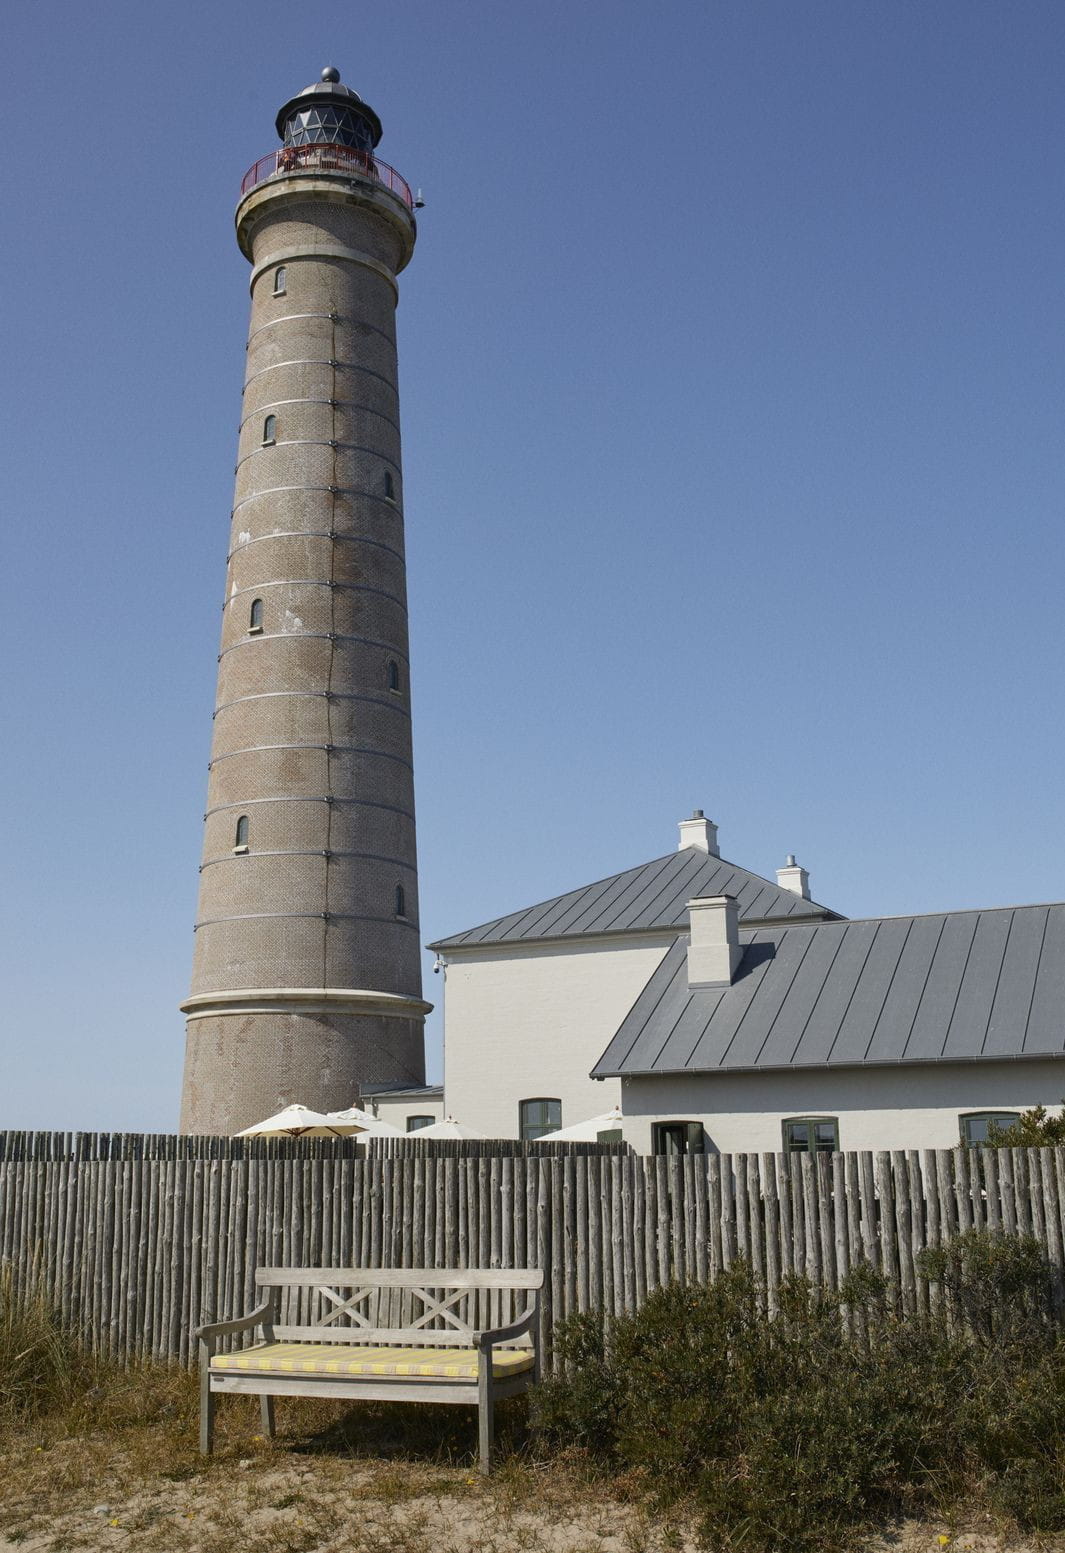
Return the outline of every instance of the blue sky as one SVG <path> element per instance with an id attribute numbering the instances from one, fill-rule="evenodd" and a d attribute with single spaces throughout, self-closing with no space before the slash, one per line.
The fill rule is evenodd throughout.
<path id="1" fill-rule="evenodd" d="M 104 4 L 19 7 L 7 21 L 3 392 L 6 619 L 2 1052 L 0 1126 L 169 1130 L 176 1122 L 218 632 L 247 316 L 247 268 L 231 232 L 240 175 L 275 144 L 273 114 L 331 62 L 383 117 L 382 155 L 425 193 L 417 253 L 401 281 L 400 330 L 423 936 L 427 941 L 673 849 L 678 819 L 700 805 L 719 822 L 724 855 L 768 875 L 794 850 L 820 899 L 851 916 L 1057 899 L 1065 895 L 1060 677 L 1065 473 L 1061 175 L 1065 128 L 1065 10 L 1058 0 L 667 0 L 661 4 L 394 0 L 389 6 Z M 434 1015 L 429 1068 L 439 1074 L 440 1023 Z"/>

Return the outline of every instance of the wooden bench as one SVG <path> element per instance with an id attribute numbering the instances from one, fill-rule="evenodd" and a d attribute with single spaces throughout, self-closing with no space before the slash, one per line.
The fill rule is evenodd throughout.
<path id="1" fill-rule="evenodd" d="M 212 1451 L 215 1397 L 229 1392 L 261 1395 L 263 1433 L 274 1434 L 274 1397 L 285 1395 L 477 1405 L 478 1410 L 480 1470 L 489 1472 L 495 1401 L 520 1393 L 541 1377 L 537 1309 L 544 1273 L 538 1269 L 360 1269 L 257 1268 L 254 1281 L 265 1293 L 264 1303 L 247 1315 L 197 1328 L 201 1376 L 200 1450 Z M 218 1352 L 219 1340 L 261 1328 L 261 1342 L 231 1351 Z"/>

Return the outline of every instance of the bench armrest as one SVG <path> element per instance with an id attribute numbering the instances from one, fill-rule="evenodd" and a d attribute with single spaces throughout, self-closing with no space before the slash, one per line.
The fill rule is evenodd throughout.
<path id="1" fill-rule="evenodd" d="M 534 1300 L 516 1321 L 504 1327 L 476 1332 L 474 1337 L 477 1348 L 483 1352 L 487 1352 L 493 1346 L 520 1336 L 533 1329 L 537 1311 L 536 1303 Z"/>
<path id="2" fill-rule="evenodd" d="M 254 1327 L 262 1322 L 269 1320 L 272 1314 L 273 1304 L 272 1298 L 268 1298 L 262 1305 L 246 1315 L 225 1321 L 207 1324 L 195 1329 L 194 1336 L 202 1343 L 213 1349 L 214 1339 L 231 1335 Z"/>

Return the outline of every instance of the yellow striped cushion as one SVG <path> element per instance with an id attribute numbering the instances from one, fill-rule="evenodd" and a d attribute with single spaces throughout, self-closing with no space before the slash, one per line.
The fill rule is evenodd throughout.
<path id="1" fill-rule="evenodd" d="M 237 1352 L 212 1356 L 211 1368 L 228 1373 L 259 1372 L 286 1374 L 359 1376 L 396 1376 L 476 1380 L 478 1371 L 477 1349 L 457 1347 L 445 1349 L 355 1346 L 299 1342 L 262 1344 Z M 503 1378 L 532 1369 L 533 1357 L 531 1351 L 496 1348 L 492 1355 L 493 1378 Z"/>

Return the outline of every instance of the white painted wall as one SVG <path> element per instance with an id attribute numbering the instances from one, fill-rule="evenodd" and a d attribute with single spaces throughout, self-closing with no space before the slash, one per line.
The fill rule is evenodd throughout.
<path id="1" fill-rule="evenodd" d="M 391 1099 L 387 1093 L 381 1093 L 368 1098 L 366 1105 L 380 1119 L 398 1128 L 401 1132 L 405 1132 L 408 1117 L 414 1115 L 432 1115 L 435 1121 L 442 1120 L 444 1114 L 442 1098 L 426 1099 L 401 1095 Z"/>
<path id="2" fill-rule="evenodd" d="M 667 950 L 672 938 L 644 936 L 559 944 L 498 946 L 446 951 L 444 1067 L 446 1108 L 458 1121 L 488 1136 L 518 1137 L 520 1100 L 556 1096 L 562 1100 L 562 1127 L 608 1111 L 620 1101 L 619 1080 L 593 1081 L 588 1075 Z"/>
<path id="3" fill-rule="evenodd" d="M 639 1153 L 650 1153 L 652 1123 L 671 1120 L 702 1121 L 711 1147 L 722 1153 L 776 1151 L 782 1148 L 782 1120 L 807 1114 L 837 1117 L 841 1150 L 953 1147 L 959 1143 L 959 1115 L 965 1112 L 1028 1109 L 1039 1103 L 1057 1109 L 1065 1095 L 1065 1058 L 998 1062 L 934 1063 L 781 1072 L 673 1075 L 624 1079 L 622 1086 L 625 1140 Z"/>

